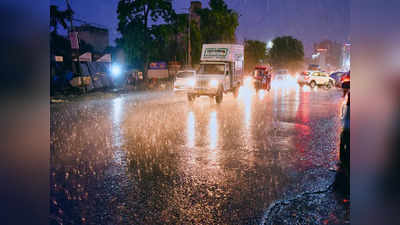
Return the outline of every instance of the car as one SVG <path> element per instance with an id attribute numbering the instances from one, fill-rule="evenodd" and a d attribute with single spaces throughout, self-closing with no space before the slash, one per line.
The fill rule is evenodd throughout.
<path id="1" fill-rule="evenodd" d="M 335 83 L 335 80 L 330 77 L 329 76 L 326 72 L 324 72 L 313 70 L 309 70 L 300 74 L 297 81 L 300 86 L 307 85 L 309 85 L 312 89 L 316 86 L 324 86 L 328 88 L 329 89 L 333 87 Z"/>
<path id="2" fill-rule="evenodd" d="M 290 75 L 287 69 L 279 69 L 281 70 L 277 70 L 273 75 L 273 78 L 271 78 L 275 81 L 288 80 Z"/>
<path id="3" fill-rule="evenodd" d="M 331 78 L 335 80 L 335 86 L 337 87 L 341 87 L 341 83 L 340 80 L 342 76 L 345 73 L 343 72 L 334 72 L 329 75 Z"/>
<path id="4" fill-rule="evenodd" d="M 196 71 L 194 70 L 183 70 L 177 72 L 174 83 L 174 89 L 173 89 L 175 93 L 185 93 L 190 90 L 193 89 L 194 86 L 196 81 L 195 79 Z"/>

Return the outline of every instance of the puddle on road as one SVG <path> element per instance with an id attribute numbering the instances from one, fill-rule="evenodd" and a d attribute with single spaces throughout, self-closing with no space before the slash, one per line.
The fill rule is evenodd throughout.
<path id="1" fill-rule="evenodd" d="M 298 92 L 289 92 L 277 98 L 275 103 L 273 93 L 268 93 L 261 99 L 256 95 L 243 95 L 235 101 L 230 95 L 226 97 L 221 105 L 210 104 L 209 99 L 198 99 L 192 104 L 181 102 L 174 104 L 158 104 L 154 107 L 150 104 L 134 105 L 124 99 L 115 100 L 110 103 L 109 119 L 97 122 L 111 125 L 104 128 L 95 125 L 90 131 L 77 130 L 76 140 L 84 140 L 86 135 L 93 137 L 85 141 L 94 143 L 104 136 L 111 137 L 109 144 L 102 146 L 113 150 L 112 162 L 113 168 L 100 189 L 104 192 L 95 209 L 84 210 L 106 213 L 110 206 L 120 207 L 108 215 L 109 221 L 122 224 L 189 223 L 232 224 L 257 223 L 270 203 L 285 196 L 285 189 L 301 191 L 308 187 L 306 182 L 323 182 L 317 178 L 319 173 L 302 174 L 317 165 L 324 167 L 323 161 L 332 161 L 332 157 L 324 155 L 331 149 L 321 150 L 319 145 L 337 141 L 321 137 L 319 141 L 311 142 L 311 138 L 315 138 L 315 132 L 331 132 L 332 124 L 322 121 L 330 127 L 318 126 L 310 121 L 330 113 L 327 108 L 317 113 L 307 108 L 315 96 Z M 55 145 L 62 150 L 66 145 Z M 86 110 L 87 115 L 94 112 Z"/>

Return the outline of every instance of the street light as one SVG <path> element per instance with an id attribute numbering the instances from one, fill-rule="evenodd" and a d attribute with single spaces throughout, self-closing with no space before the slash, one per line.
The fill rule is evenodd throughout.
<path id="1" fill-rule="evenodd" d="M 270 41 L 268 41 L 267 45 L 267 49 L 271 49 L 273 47 L 273 43 L 270 39 Z"/>
<path id="2" fill-rule="evenodd" d="M 113 64 L 111 67 L 111 72 L 112 76 L 116 77 L 120 76 L 120 75 L 122 71 L 121 66 L 117 64 Z"/>

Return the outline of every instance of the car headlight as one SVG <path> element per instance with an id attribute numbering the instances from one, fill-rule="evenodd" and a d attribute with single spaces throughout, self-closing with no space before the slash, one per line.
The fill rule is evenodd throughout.
<path id="1" fill-rule="evenodd" d="M 186 82 L 187 85 L 191 87 L 195 86 L 195 81 L 196 83 L 195 79 L 191 78 L 192 79 L 188 79 Z"/>
<path id="2" fill-rule="evenodd" d="M 218 87 L 219 82 L 217 81 L 219 80 L 211 80 L 209 84 L 211 87 Z"/>

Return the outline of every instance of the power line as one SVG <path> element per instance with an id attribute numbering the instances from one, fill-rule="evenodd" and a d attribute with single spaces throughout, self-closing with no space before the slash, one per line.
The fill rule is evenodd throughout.
<path id="1" fill-rule="evenodd" d="M 101 28 L 108 29 L 107 26 L 100 24 L 86 21 L 82 19 L 76 18 L 76 17 L 71 20 L 79 22 L 81 22 L 79 23 L 91 25 Z"/>
<path id="2" fill-rule="evenodd" d="M 100 28 L 107 29 L 108 29 L 107 26 L 106 26 L 99 24 L 91 22 L 86 21 L 80 18 L 77 18 L 75 13 L 77 12 L 74 12 L 75 16 L 74 14 L 71 19 L 71 28 L 72 26 L 72 21 L 80 22 L 84 24 L 92 25 Z M 72 9 L 72 5 L 71 7 L 72 3 L 71 0 L 65 0 L 66 6 L 67 4 L 67 9 L 73 10 Z"/>

